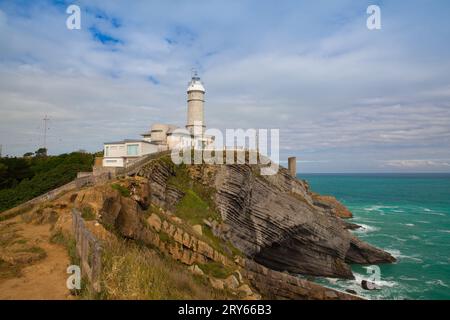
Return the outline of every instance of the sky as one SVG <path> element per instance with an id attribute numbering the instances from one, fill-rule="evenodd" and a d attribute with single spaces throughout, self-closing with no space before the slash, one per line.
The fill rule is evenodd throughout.
<path id="1" fill-rule="evenodd" d="M 103 142 L 138 137 L 157 121 L 184 126 L 187 114 L 186 89 L 193 67 L 197 70 L 206 88 L 205 119 L 208 128 L 271 128 L 280 130 L 280 158 L 283 166 L 288 156 L 297 156 L 299 172 L 450 172 L 450 1 L 410 1 L 320 0 L 298 1 L 195 0 L 176 1 L 16 1 L 0 0 L 0 141 L 3 155 L 19 156 L 43 146 L 44 116 L 49 116 L 47 143 L 50 155 L 80 150 L 102 151 Z M 67 6 L 77 4 L 81 10 L 81 30 L 70 30 L 66 28 Z M 366 25 L 368 5 L 378 5 L 381 10 L 381 30 L 369 30 Z"/>

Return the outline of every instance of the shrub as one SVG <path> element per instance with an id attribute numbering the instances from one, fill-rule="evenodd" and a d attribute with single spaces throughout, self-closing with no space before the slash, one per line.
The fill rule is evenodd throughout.
<path id="1" fill-rule="evenodd" d="M 119 191 L 120 194 L 125 197 L 130 197 L 131 195 L 130 191 L 126 188 L 123 186 L 119 184 L 112 184 L 112 188 L 118 191 Z"/>

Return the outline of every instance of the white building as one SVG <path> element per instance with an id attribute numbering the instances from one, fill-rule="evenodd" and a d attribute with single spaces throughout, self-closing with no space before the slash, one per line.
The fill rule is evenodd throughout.
<path id="1" fill-rule="evenodd" d="M 128 140 L 114 142 L 110 142 L 104 143 L 104 150 L 103 167 L 123 167 L 131 163 L 141 157 L 148 154 L 154 153 L 159 151 L 158 146 L 147 141 L 143 140 Z"/>
<path id="2" fill-rule="evenodd" d="M 125 167 L 143 156 L 154 153 L 166 150 L 170 150 L 176 147 L 189 148 L 204 148 L 206 144 L 211 142 L 213 138 L 204 136 L 205 127 L 204 120 L 204 101 L 205 89 L 199 77 L 195 73 L 188 85 L 187 93 L 188 99 L 187 125 L 183 128 L 172 125 L 157 123 L 152 125 L 149 132 L 142 134 L 143 140 L 128 140 L 104 143 L 104 150 L 103 167 Z"/>

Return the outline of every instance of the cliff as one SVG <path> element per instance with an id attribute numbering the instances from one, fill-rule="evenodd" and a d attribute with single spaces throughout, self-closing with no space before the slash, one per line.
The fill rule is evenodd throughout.
<path id="1" fill-rule="evenodd" d="M 164 155 L 134 169 L 131 176 L 124 176 L 113 181 L 94 181 L 92 185 L 78 187 L 46 202 L 37 204 L 21 215 L 39 223 L 51 223 L 52 238 L 70 239 L 72 230 L 71 209 L 75 208 L 81 211 L 87 225 L 97 238 L 105 242 L 104 266 L 102 284 L 102 296 L 108 298 L 163 298 L 165 294 L 150 297 L 145 283 L 157 268 L 171 283 L 163 285 L 170 291 L 177 285 L 187 295 L 183 282 L 187 282 L 199 292 L 212 290 L 208 297 L 256 299 L 264 298 L 279 299 L 358 299 L 358 297 L 321 286 L 297 276 L 321 276 L 343 278 L 353 278 L 349 264 L 368 264 L 387 263 L 396 261 L 391 255 L 357 239 L 347 230 L 358 227 L 340 218 L 348 215 L 348 210 L 332 197 L 324 197 L 310 192 L 307 182 L 292 178 L 284 167 L 274 176 L 262 176 L 258 165 L 174 165 L 169 156 Z M 164 270 L 164 264 L 183 275 L 182 280 L 169 276 Z M 166 257 L 152 267 L 150 261 L 155 261 L 156 257 Z M 132 277 L 133 287 L 127 277 Z M 124 259 L 128 262 L 116 265 Z M 192 274 L 192 280 L 185 272 Z M 193 294 L 192 298 L 202 296 Z"/>
<path id="2" fill-rule="evenodd" d="M 391 255 L 359 240 L 348 231 L 345 223 L 337 217 L 333 208 L 317 205 L 317 197 L 309 189 L 306 183 L 290 176 L 287 170 L 283 168 L 274 176 L 263 176 L 259 174 L 260 167 L 247 165 L 197 165 L 177 167 L 168 159 L 153 162 L 140 170 L 137 175 L 148 179 L 148 203 L 156 203 L 165 208 L 173 211 L 186 191 L 172 182 L 181 179 L 191 184 L 196 184 L 208 189 L 211 202 L 220 215 L 221 227 L 215 229 L 215 234 L 230 242 L 248 257 L 265 266 L 275 270 L 308 275 L 347 278 L 353 278 L 349 264 L 370 264 L 395 262 Z"/>

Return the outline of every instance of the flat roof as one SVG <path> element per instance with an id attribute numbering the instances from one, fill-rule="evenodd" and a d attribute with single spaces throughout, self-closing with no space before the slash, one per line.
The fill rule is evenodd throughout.
<path id="1" fill-rule="evenodd" d="M 105 146 L 107 144 L 118 144 L 135 143 L 141 143 L 154 144 L 154 143 L 149 142 L 145 140 L 131 139 L 125 139 L 122 141 L 108 142 L 104 142 Z"/>

